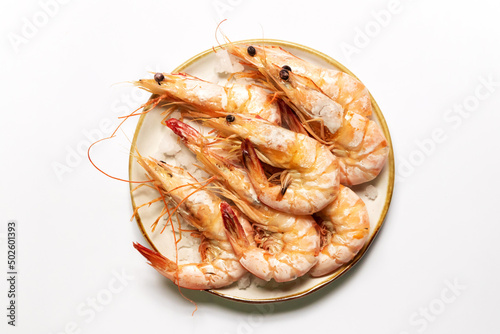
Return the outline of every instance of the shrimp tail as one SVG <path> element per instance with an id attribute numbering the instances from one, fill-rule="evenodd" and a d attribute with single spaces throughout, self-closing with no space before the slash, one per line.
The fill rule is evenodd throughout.
<path id="1" fill-rule="evenodd" d="M 234 250 L 236 255 L 240 255 L 245 251 L 243 250 L 250 246 L 250 242 L 248 240 L 244 229 L 238 218 L 235 213 L 232 209 L 230 205 L 223 201 L 220 205 L 223 221 L 224 227 L 226 231 L 226 234 Z"/>
<path id="2" fill-rule="evenodd" d="M 176 264 L 158 252 L 151 250 L 144 246 L 138 243 L 133 243 L 134 248 L 138 250 L 149 262 L 152 267 L 161 273 L 165 272 L 174 272 L 176 269 Z"/>

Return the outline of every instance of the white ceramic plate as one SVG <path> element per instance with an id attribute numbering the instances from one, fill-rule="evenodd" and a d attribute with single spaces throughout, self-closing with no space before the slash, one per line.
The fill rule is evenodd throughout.
<path id="1" fill-rule="evenodd" d="M 394 183 L 394 161 L 390 134 L 382 114 L 377 104 L 372 97 L 373 113 L 373 119 L 381 126 L 389 143 L 390 151 L 387 164 L 379 176 L 372 182 L 353 187 L 353 190 L 365 201 L 370 217 L 370 237 L 366 245 L 351 262 L 330 275 L 318 278 L 312 278 L 306 275 L 294 281 L 280 284 L 273 282 L 263 286 L 261 282 L 256 281 L 245 289 L 238 288 L 237 283 L 222 289 L 208 290 L 212 293 L 230 299 L 254 303 L 260 303 L 280 301 L 294 299 L 310 293 L 330 283 L 347 271 L 361 258 L 377 234 L 382 225 L 389 207 Z M 142 115 L 137 126 L 131 149 L 131 157 L 129 165 L 130 180 L 145 180 L 144 170 L 133 159 L 136 147 L 142 156 L 156 155 L 163 136 L 169 135 L 170 130 L 159 122 L 163 119 L 161 108 L 156 108 L 149 113 Z M 174 253 L 172 233 L 168 228 L 161 234 L 161 226 L 153 232 L 150 227 L 160 213 L 163 203 L 159 202 L 137 211 L 136 218 L 139 227 L 152 248 L 171 258 L 175 257 Z M 310 48 L 293 43 L 276 40 L 264 39 L 256 39 L 237 42 L 247 44 L 265 44 L 278 45 L 290 52 L 304 59 L 328 68 L 336 68 L 353 75 L 347 68 L 328 56 Z M 217 59 L 212 48 L 195 56 L 176 68 L 173 72 L 185 72 L 211 82 L 217 82 L 221 79 L 214 69 Z M 156 192 L 143 186 L 140 190 L 131 191 L 132 202 L 134 209 L 138 206 L 149 201 L 158 196 Z M 365 194 L 365 190 L 368 185 L 372 185 L 377 189 L 378 197 L 374 200 L 368 199 Z M 131 183 L 131 190 L 137 185 Z"/>

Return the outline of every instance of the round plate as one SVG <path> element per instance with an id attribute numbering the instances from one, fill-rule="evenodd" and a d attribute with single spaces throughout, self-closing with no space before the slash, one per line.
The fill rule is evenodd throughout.
<path id="1" fill-rule="evenodd" d="M 372 97 L 373 114 L 372 118 L 379 124 L 388 140 L 390 151 L 386 166 L 375 180 L 352 188 L 365 202 L 369 213 L 370 221 L 370 234 L 368 242 L 352 261 L 331 274 L 320 278 L 312 278 L 307 275 L 291 282 L 283 283 L 272 282 L 268 284 L 261 282 L 256 282 L 245 289 L 240 289 L 235 283 L 227 288 L 207 290 L 212 293 L 228 299 L 252 303 L 262 303 L 289 300 L 301 297 L 319 289 L 335 280 L 355 265 L 363 255 L 375 238 L 383 223 L 391 201 L 394 183 L 394 159 L 390 134 L 383 116 L 376 102 Z M 142 115 L 137 126 L 131 147 L 129 166 L 129 172 L 130 180 L 146 180 L 144 172 L 134 159 L 134 155 L 138 151 L 143 156 L 155 155 L 163 136 L 169 135 L 170 130 L 161 124 L 163 108 L 156 108 L 150 112 Z M 171 256 L 173 239 L 167 235 L 172 234 L 168 229 L 161 235 L 159 227 L 153 232 L 150 227 L 161 211 L 163 203 L 158 202 L 139 210 L 135 216 L 139 227 L 145 237 L 153 248 L 167 256 Z M 245 44 L 260 44 L 277 45 L 299 57 L 311 62 L 327 68 L 335 68 L 354 76 L 349 70 L 332 58 L 316 50 L 294 43 L 269 39 L 255 39 L 235 42 Z M 217 59 L 213 49 L 209 49 L 191 58 L 176 68 L 172 73 L 185 72 L 211 82 L 217 82 L 221 79 L 214 69 Z M 136 184 L 130 183 L 132 204 L 135 210 L 137 206 L 150 201 L 158 196 L 157 192 L 146 187 L 133 191 Z M 377 197 L 373 200 L 367 198 L 364 191 L 368 185 L 373 185 L 377 190 Z"/>

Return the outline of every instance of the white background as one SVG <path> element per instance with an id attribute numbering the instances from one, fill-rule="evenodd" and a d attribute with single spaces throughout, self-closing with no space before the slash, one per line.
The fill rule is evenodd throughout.
<path id="1" fill-rule="evenodd" d="M 500 45 L 499 2 L 489 1 L 460 1 L 402 0 L 390 16 L 380 14 L 393 8 L 389 1 L 252 1 L 230 0 L 206 1 L 68 1 L 46 9 L 52 16 L 43 15 L 45 2 L 2 0 L 0 11 L 0 147 L 2 183 L 0 187 L 0 268 L 6 266 L 6 226 L 8 219 L 17 219 L 19 230 L 18 327 L 6 326 L 7 280 L 0 279 L 1 333 L 156 333 L 160 332 L 205 333 L 298 333 L 310 331 L 348 333 L 499 333 L 500 265 L 498 235 L 500 231 L 500 197 L 498 176 L 500 83 Z M 230 19 L 222 27 L 232 40 L 266 37 L 292 41 L 315 48 L 341 61 L 366 84 L 382 109 L 392 134 L 398 178 L 391 207 L 382 231 L 360 263 L 341 279 L 307 297 L 266 307 L 231 302 L 204 292 L 183 291 L 198 304 L 198 311 L 181 296 L 173 284 L 156 273 L 132 247 L 132 241 L 144 241 L 136 225 L 130 218 L 132 211 L 127 184 L 107 178 L 92 167 L 85 154 L 90 136 L 108 135 L 120 116 L 142 103 L 129 84 L 117 84 L 149 75 L 147 71 L 170 71 L 190 57 L 215 45 L 215 27 L 222 18 Z M 92 156 L 108 173 L 127 178 L 129 143 L 125 140 L 96 146 Z M 136 120 L 131 120 L 123 130 L 131 137 Z M 98 311 L 92 311 L 90 304 L 99 295 Z M 114 279 L 118 272 L 126 275 L 124 283 Z M 36 30 L 25 28 L 34 22 Z M 449 284 L 460 286 L 450 291 Z"/>

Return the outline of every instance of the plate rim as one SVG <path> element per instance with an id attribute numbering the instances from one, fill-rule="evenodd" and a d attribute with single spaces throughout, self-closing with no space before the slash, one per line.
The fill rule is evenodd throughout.
<path id="1" fill-rule="evenodd" d="M 379 219 L 376 225 L 372 235 L 365 245 L 348 264 L 341 267 L 333 273 L 324 277 L 324 280 L 305 290 L 300 292 L 276 298 L 262 299 L 251 299 L 243 297 L 236 297 L 232 295 L 228 295 L 217 289 L 202 290 L 229 300 L 254 304 L 271 303 L 292 300 L 308 295 L 331 283 L 339 278 L 352 268 L 364 255 L 377 236 L 385 221 L 391 202 L 394 189 L 395 177 L 395 169 L 394 156 L 391 136 L 385 119 L 377 103 L 371 93 L 370 94 L 373 112 L 377 115 L 377 119 L 388 142 L 389 152 L 386 168 L 389 168 L 389 172 L 387 190 L 387 196 Z M 338 68 L 342 71 L 354 77 L 360 81 L 350 70 L 338 61 L 324 53 L 298 43 L 275 39 L 260 38 L 258 39 L 249 39 L 231 42 L 233 44 L 246 44 L 250 43 L 261 44 L 270 44 L 282 47 L 292 47 L 312 54 L 322 59 L 326 62 Z M 217 50 L 222 49 L 230 43 L 226 43 L 206 50 L 199 53 L 185 61 L 173 70 L 172 73 L 180 72 L 192 64 Z M 138 137 L 147 113 L 143 113 L 140 117 L 135 129 L 130 151 L 129 160 L 129 180 L 132 176 L 132 166 L 134 162 L 134 154 Z M 131 201 L 134 212 L 134 216 L 141 233 L 155 251 L 159 251 L 149 237 L 146 232 L 141 221 L 138 210 L 136 213 L 136 204 L 132 194 L 134 186 L 134 183 L 129 183 Z M 144 111 L 150 110 L 147 106 Z M 156 97 L 153 94 L 151 98 Z"/>

